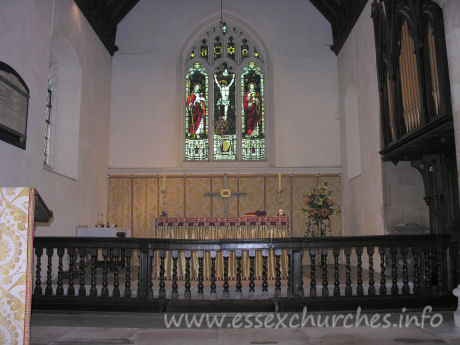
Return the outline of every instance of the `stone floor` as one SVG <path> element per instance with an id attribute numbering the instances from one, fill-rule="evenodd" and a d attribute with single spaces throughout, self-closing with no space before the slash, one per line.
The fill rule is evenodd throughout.
<path id="1" fill-rule="evenodd" d="M 272 328 L 281 319 L 288 327 L 289 320 L 298 321 L 292 314 L 260 314 L 258 320 L 267 322 L 267 328 L 243 328 L 250 324 L 245 320 L 251 320 L 255 326 L 256 322 L 255 315 L 241 314 L 242 319 L 237 319 L 237 314 L 226 315 L 221 327 L 209 328 L 203 323 L 201 328 L 187 328 L 184 322 L 178 327 L 166 328 L 163 314 L 145 313 L 102 313 L 98 312 L 48 313 L 32 312 L 31 345 L 105 345 L 146 344 L 223 345 L 227 344 L 250 345 L 274 345 L 279 344 L 292 345 L 323 344 L 331 345 L 338 344 L 345 345 L 350 344 L 371 345 L 408 344 L 460 344 L 460 332 L 455 331 L 453 321 L 453 312 L 441 312 L 444 321 L 436 328 L 431 328 L 427 320 L 424 328 L 412 326 L 399 328 L 400 315 L 405 321 L 407 316 L 415 316 L 420 322 L 422 314 L 394 313 L 388 319 L 391 324 L 390 328 L 374 328 L 364 326 L 364 320 L 360 327 L 355 327 L 353 322 L 349 322 L 353 327 L 345 328 L 339 323 L 337 327 L 332 328 L 333 313 L 309 313 L 317 323 L 319 316 L 323 323 L 328 315 L 329 327 L 311 327 L 311 320 L 304 328 L 281 328 Z M 240 330 L 232 327 L 232 321 L 235 326 L 242 326 Z M 370 321 L 374 313 L 366 315 Z M 378 313 L 382 319 L 386 312 Z M 219 321 L 223 314 L 217 314 Z M 172 315 L 165 315 L 169 321 Z M 335 315 L 341 314 L 335 311 Z M 199 318 L 202 314 L 196 314 Z M 274 317 L 273 321 L 268 319 Z M 298 314 L 301 320 L 302 315 Z"/>

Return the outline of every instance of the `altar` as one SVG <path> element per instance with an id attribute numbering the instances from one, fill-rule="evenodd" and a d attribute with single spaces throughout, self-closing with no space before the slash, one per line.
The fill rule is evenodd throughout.
<path id="1" fill-rule="evenodd" d="M 156 218 L 154 224 L 154 237 L 165 239 L 187 239 L 206 240 L 280 238 L 289 237 L 289 217 L 264 217 L 248 216 L 235 218 Z M 243 251 L 242 264 L 242 279 L 249 279 L 250 271 L 248 253 Z M 229 259 L 229 271 L 228 276 L 231 280 L 236 279 L 236 262 L 235 253 L 231 251 Z M 275 257 L 272 249 L 268 257 L 268 279 L 275 279 Z M 262 279 L 262 257 L 261 252 L 256 252 L 255 265 L 255 273 L 256 279 Z M 223 279 L 223 260 L 222 253 L 218 253 L 216 260 L 216 279 Z M 191 279 L 198 279 L 198 262 L 197 253 L 193 253 L 191 261 Z M 287 253 L 283 250 L 280 261 L 282 278 L 287 277 L 288 267 Z M 185 261 L 184 254 L 180 253 L 178 260 L 178 279 L 184 279 L 185 273 Z M 204 279 L 209 279 L 211 262 L 210 253 L 206 252 L 204 256 Z M 168 252 L 165 262 L 165 271 L 166 279 L 172 279 L 172 258 Z M 156 260 L 156 272 L 159 273 L 159 260 Z"/>

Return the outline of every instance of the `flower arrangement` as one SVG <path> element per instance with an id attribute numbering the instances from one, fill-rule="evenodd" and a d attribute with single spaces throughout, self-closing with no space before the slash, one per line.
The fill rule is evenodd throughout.
<path id="1" fill-rule="evenodd" d="M 307 217 L 306 228 L 305 236 L 316 237 L 323 237 L 331 233 L 331 222 L 330 217 L 336 213 L 340 213 L 340 209 L 336 204 L 332 197 L 332 192 L 325 181 L 319 185 L 314 187 L 305 197 L 305 207 L 302 209 Z"/>

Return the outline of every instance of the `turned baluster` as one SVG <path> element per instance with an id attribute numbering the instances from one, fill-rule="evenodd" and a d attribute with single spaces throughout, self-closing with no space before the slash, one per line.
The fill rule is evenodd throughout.
<path id="1" fill-rule="evenodd" d="M 292 259 L 292 249 L 288 249 L 287 253 L 288 261 L 288 272 L 287 291 L 287 297 L 291 297 L 292 295 L 292 278 L 293 280 L 292 273 L 292 268 L 293 262 L 291 261 Z"/>
<path id="2" fill-rule="evenodd" d="M 367 251 L 369 258 L 369 282 L 368 295 L 370 296 L 374 296 L 376 293 L 374 277 L 374 266 L 373 259 L 374 251 L 374 247 L 369 247 L 368 246 Z"/>
<path id="3" fill-rule="evenodd" d="M 81 296 L 85 296 L 86 294 L 85 281 L 85 266 L 86 248 L 80 248 L 79 247 L 78 252 L 80 258 L 79 267 L 79 275 L 80 279 L 79 284 L 79 290 L 78 295 Z"/>
<path id="4" fill-rule="evenodd" d="M 228 250 L 224 250 L 223 252 L 224 272 L 223 295 L 223 299 L 228 299 L 229 297 L 229 285 L 228 280 L 229 266 L 228 268 L 229 262 L 229 252 Z"/>
<path id="5" fill-rule="evenodd" d="M 317 296 L 316 285 L 316 249 L 314 248 L 310 248 L 309 252 L 310 254 L 311 266 L 311 272 L 310 291 L 310 295 L 311 297 L 315 297 Z"/>
<path id="6" fill-rule="evenodd" d="M 362 275 L 363 268 L 362 270 L 362 260 L 363 248 L 361 247 L 356 247 L 357 261 L 357 288 L 356 292 L 357 296 L 363 296 L 364 294 Z"/>
<path id="7" fill-rule="evenodd" d="M 165 284 L 165 262 L 166 252 L 165 250 L 161 250 L 159 251 L 160 261 L 160 269 L 159 276 L 160 280 L 159 287 L 159 298 L 161 299 L 165 299 L 166 297 Z"/>
<path id="8" fill-rule="evenodd" d="M 133 249 L 129 248 L 124 250 L 124 259 L 123 257 L 125 268 L 125 284 L 124 297 L 129 298 L 132 296 L 131 287 L 131 262 L 132 250 Z"/>
<path id="9" fill-rule="evenodd" d="M 298 285 L 296 283 L 296 286 L 298 286 L 297 290 L 297 296 L 304 296 L 303 279 L 303 264 L 302 266 L 304 252 L 303 250 L 299 250 L 296 255 L 298 264 L 295 264 L 296 267 L 297 265 L 299 269 L 298 280 Z"/>
<path id="10" fill-rule="evenodd" d="M 97 248 L 90 248 L 89 251 L 91 259 L 90 263 L 91 283 L 90 292 L 90 296 L 97 296 L 96 278 L 97 264 Z"/>
<path id="11" fill-rule="evenodd" d="M 68 296 L 74 296 L 75 294 L 74 284 L 73 279 L 74 270 L 75 258 L 75 249 L 73 248 L 68 248 L 67 253 L 68 251 L 69 259 L 69 277 L 67 293 Z"/>
<path id="12" fill-rule="evenodd" d="M 211 300 L 215 300 L 217 298 L 216 289 L 216 270 L 215 272 L 216 251 L 212 251 L 210 252 L 211 264 L 211 275 L 210 294 L 210 298 Z"/>
<path id="13" fill-rule="evenodd" d="M 431 267 L 431 252 L 429 247 L 425 247 L 423 250 L 424 256 L 424 292 L 427 293 L 431 293 L 432 291 Z"/>
<path id="14" fill-rule="evenodd" d="M 262 293 L 261 297 L 264 299 L 267 299 L 268 297 L 268 281 L 267 283 L 268 275 L 268 268 L 267 264 L 268 254 L 268 250 L 263 248 L 262 253 L 263 264 L 262 271 Z"/>
<path id="15" fill-rule="evenodd" d="M 442 259 L 441 256 L 441 252 L 442 248 L 440 247 L 439 247 L 435 249 L 436 266 L 434 274 L 435 274 L 434 278 L 436 283 L 436 287 L 440 289 L 443 287 L 441 264 Z"/>
<path id="16" fill-rule="evenodd" d="M 191 295 L 190 270 L 191 251 L 187 250 L 185 252 L 184 250 L 185 264 L 186 262 L 185 269 L 185 286 L 184 299 L 189 300 L 191 299 Z"/>
<path id="17" fill-rule="evenodd" d="M 413 289 L 413 293 L 416 294 L 420 293 L 420 275 L 421 277 L 420 270 L 420 252 L 418 247 L 413 247 L 412 249 L 413 263 L 413 271 L 414 269 L 413 276 L 413 281 L 414 285 Z"/>
<path id="18" fill-rule="evenodd" d="M 148 257 L 147 263 L 148 267 L 148 298 L 153 298 L 153 264 L 154 252 L 151 248 L 148 252 L 149 256 Z"/>
<path id="19" fill-rule="evenodd" d="M 41 278 L 41 258 L 43 254 L 43 248 L 41 247 L 37 247 L 35 248 L 36 262 L 36 278 L 35 282 L 34 295 L 42 295 Z"/>
<path id="20" fill-rule="evenodd" d="M 379 291 L 380 295 L 386 295 L 387 291 L 386 285 L 385 268 L 385 249 L 384 247 L 380 247 L 379 250 L 381 262 L 380 265 L 381 269 L 380 276 L 380 286 Z"/>
<path id="21" fill-rule="evenodd" d="M 352 250 L 352 249 L 348 247 L 349 248 L 345 248 L 346 262 L 346 279 L 345 296 L 352 296 L 351 276 L 351 268 L 350 257 Z"/>
<path id="22" fill-rule="evenodd" d="M 178 297 L 178 288 L 177 279 L 178 281 L 177 267 L 178 251 L 176 250 L 174 250 L 170 253 L 172 253 L 173 265 L 173 277 L 171 299 L 177 299 Z"/>
<path id="23" fill-rule="evenodd" d="M 251 249 L 249 250 L 250 268 L 250 274 L 249 293 L 248 295 L 249 299 L 254 299 L 255 297 L 255 285 L 254 281 L 255 277 L 255 250 Z"/>
<path id="24" fill-rule="evenodd" d="M 409 280 L 408 275 L 408 261 L 407 263 L 408 248 L 406 247 L 402 247 L 401 250 L 400 249 L 403 259 L 403 283 L 402 292 L 405 296 L 406 295 L 410 294 Z"/>
<path id="25" fill-rule="evenodd" d="M 397 281 L 397 247 L 391 247 L 390 250 L 392 265 L 392 281 L 391 294 L 394 295 L 398 295 L 399 291 Z"/>
<path id="26" fill-rule="evenodd" d="M 112 250 L 113 273 L 113 280 L 114 278 L 113 285 L 113 289 L 112 296 L 115 297 L 119 297 L 120 295 L 119 283 L 118 270 L 119 263 L 120 249 L 116 248 Z"/>
<path id="27" fill-rule="evenodd" d="M 442 252 L 443 250 L 447 251 L 447 248 L 443 248 L 439 247 L 438 249 L 438 253 L 437 258 L 438 256 L 437 267 L 437 283 L 438 287 L 447 289 L 448 287 L 449 286 L 445 285 L 445 281 L 443 277 L 444 275 L 444 273 L 442 269 L 443 265 L 443 259 Z"/>
<path id="28" fill-rule="evenodd" d="M 103 264 L 103 272 L 102 283 L 101 296 L 103 297 L 107 297 L 108 295 L 108 268 L 109 262 L 108 264 L 109 249 L 107 248 L 102 248 Z"/>
<path id="29" fill-rule="evenodd" d="M 275 258 L 276 262 L 275 269 L 276 273 L 275 288 L 275 298 L 280 298 L 281 296 L 281 264 L 280 266 L 281 249 L 275 249 Z"/>
<path id="30" fill-rule="evenodd" d="M 334 296 L 340 296 L 340 290 L 339 271 L 339 260 L 340 248 L 335 248 L 333 249 L 334 261 Z"/>
<path id="31" fill-rule="evenodd" d="M 328 271 L 327 262 L 328 248 L 322 248 L 321 251 L 321 255 L 322 273 L 323 277 L 322 286 L 322 296 L 329 296 L 328 283 Z"/>
<path id="32" fill-rule="evenodd" d="M 52 258 L 54 250 L 53 248 L 48 248 L 46 249 L 47 259 L 47 278 L 45 291 L 45 295 L 51 295 L 53 294 L 52 283 Z"/>
<path id="33" fill-rule="evenodd" d="M 63 281 L 62 274 L 63 276 L 63 262 L 64 248 L 59 248 L 57 249 L 58 259 L 58 269 L 57 282 L 56 295 L 59 296 L 63 296 L 64 294 Z"/>
<path id="34" fill-rule="evenodd" d="M 235 253 L 237 264 L 237 278 L 236 289 L 235 298 L 237 299 L 241 299 L 242 297 L 242 291 L 241 274 L 242 270 L 241 266 L 242 254 L 242 250 L 236 250 Z"/>
<path id="35" fill-rule="evenodd" d="M 203 265 L 204 252 L 200 250 L 197 254 L 198 258 L 198 264 L 199 262 L 198 269 L 198 284 L 197 299 L 204 299 L 203 282 L 204 277 L 203 276 L 204 272 Z"/>

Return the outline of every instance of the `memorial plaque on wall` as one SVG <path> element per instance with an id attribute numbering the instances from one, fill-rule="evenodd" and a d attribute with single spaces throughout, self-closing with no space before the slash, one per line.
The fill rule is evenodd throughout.
<path id="1" fill-rule="evenodd" d="M 0 62 L 0 139 L 4 141 L 24 149 L 26 148 L 27 120 L 29 95 L 29 89 L 17 72 L 5 63 Z"/>

